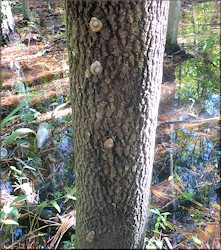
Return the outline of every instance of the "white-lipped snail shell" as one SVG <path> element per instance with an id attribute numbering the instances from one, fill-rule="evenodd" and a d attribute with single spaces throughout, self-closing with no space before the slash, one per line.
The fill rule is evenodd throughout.
<path id="1" fill-rule="evenodd" d="M 89 23 L 89 25 L 90 29 L 94 32 L 98 32 L 102 29 L 103 25 L 100 19 L 96 18 L 97 17 L 92 17 Z"/>
<path id="2" fill-rule="evenodd" d="M 97 75 L 101 74 L 103 70 L 101 65 L 99 61 L 96 61 L 92 63 L 90 67 L 90 70 L 93 75 Z"/>
<path id="3" fill-rule="evenodd" d="M 108 138 L 104 143 L 104 148 L 107 149 L 113 148 L 114 144 L 113 139 L 112 138 Z"/>

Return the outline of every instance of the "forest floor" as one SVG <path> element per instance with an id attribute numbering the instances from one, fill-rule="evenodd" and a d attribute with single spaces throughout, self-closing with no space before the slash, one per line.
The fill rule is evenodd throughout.
<path id="1" fill-rule="evenodd" d="M 29 187 L 35 200 L 38 192 L 41 194 L 40 203 L 36 200 L 34 205 L 28 208 L 32 211 L 27 212 L 22 200 L 18 200 L 19 205 L 17 207 L 22 215 L 18 222 L 22 227 L 17 227 L 12 242 L 9 238 L 9 232 L 7 227 L 2 229 L 4 242 L 1 248 L 9 247 L 18 249 L 23 248 L 32 249 L 47 245 L 49 249 L 53 246 L 61 247 L 60 243 L 63 239 L 63 247 L 73 247 L 74 236 L 75 212 L 71 207 L 71 202 L 74 198 L 75 187 L 70 177 L 75 178 L 74 172 L 70 172 L 70 160 L 73 156 L 71 118 L 71 106 L 69 100 L 68 57 L 66 45 L 64 11 L 60 0 L 50 4 L 46 1 L 36 1 L 30 0 L 32 17 L 31 22 L 24 22 L 20 13 L 15 14 L 16 32 L 20 38 L 4 46 L 1 52 L 2 79 L 1 104 L 3 119 L 20 104 L 28 99 L 26 113 L 26 120 L 19 117 L 3 129 L 3 140 L 15 129 L 27 126 L 37 132 L 38 125 L 44 120 L 53 126 L 50 139 L 42 150 L 37 152 L 24 146 L 18 144 L 8 147 L 8 157 L 2 161 L 3 165 L 2 173 L 8 177 L 5 181 L 4 195 L 11 200 L 16 197 L 20 197 L 25 193 L 22 178 L 28 179 L 32 183 Z M 192 128 L 198 126 L 204 126 L 211 122 L 210 120 L 195 119 L 187 107 L 174 108 L 174 97 L 176 92 L 175 75 L 175 66 L 187 59 L 178 55 L 165 57 L 164 62 L 164 76 L 162 86 L 161 102 L 159 112 L 155 164 L 159 168 L 164 165 L 168 169 L 169 164 L 165 164 L 171 156 L 171 131 L 178 130 L 182 124 L 179 119 L 181 115 L 187 127 Z M 178 249 L 188 247 L 192 249 L 208 246 L 216 248 L 220 246 L 219 241 L 219 207 L 206 207 L 196 200 L 192 200 L 192 214 L 196 214 L 201 218 L 209 213 L 213 214 L 212 219 L 204 220 L 205 224 L 203 228 L 197 229 L 191 220 L 191 229 L 187 227 L 188 222 L 181 223 L 179 220 L 169 219 L 167 223 L 173 225 L 174 232 L 166 223 L 159 232 L 153 219 L 149 219 L 153 227 L 152 238 L 148 235 L 155 244 L 162 243 L 164 247 L 170 247 L 170 243 Z M 164 217 L 163 212 L 173 210 L 179 196 L 185 197 L 181 181 L 176 183 L 168 179 L 158 183 L 153 183 L 152 192 L 152 208 L 160 207 L 158 218 Z M 14 192 L 10 192 L 10 185 L 18 182 Z M 179 145 L 173 145 L 174 150 L 183 150 Z M 32 217 L 32 224 L 27 227 L 27 221 Z M 55 214 L 60 211 L 64 214 L 61 216 Z M 25 172 L 24 167 L 28 167 L 29 172 Z M 43 234 L 35 235 L 41 231 L 43 228 Z M 171 129 L 171 124 L 175 124 L 175 128 Z M 216 116 L 213 121 L 219 121 Z M 37 166 L 38 170 L 31 170 Z M 41 217 L 36 220 L 37 214 Z M 29 228 L 22 231 L 18 229 Z M 34 240 L 36 236 L 40 241 Z M 68 155 L 69 159 L 63 160 Z M 189 207 L 187 213 L 191 213 Z M 50 202 L 46 204 L 47 198 Z M 199 224 L 200 220 L 194 222 Z M 12 166 L 17 166 L 13 170 Z M 31 108 L 32 112 L 27 111 Z M 59 198 L 62 202 L 58 202 Z M 183 202 L 182 206 L 186 206 Z"/>

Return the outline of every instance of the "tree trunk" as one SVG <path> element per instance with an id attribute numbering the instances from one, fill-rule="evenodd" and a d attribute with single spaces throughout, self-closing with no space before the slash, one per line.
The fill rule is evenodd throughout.
<path id="1" fill-rule="evenodd" d="M 29 0 L 22 0 L 22 8 L 23 16 L 23 20 L 25 20 L 29 21 L 30 19 L 30 11 Z"/>
<path id="2" fill-rule="evenodd" d="M 1 30 L 2 42 L 3 40 L 6 44 L 13 40 L 15 33 L 15 24 L 11 8 L 10 2 L 8 1 L 2 1 L 1 4 L 1 16 L 2 14 L 1 23 Z"/>
<path id="3" fill-rule="evenodd" d="M 122 1 L 118 0 L 108 1 L 100 0 L 94 1 L 66 0 L 66 7 L 68 44 L 70 71 L 71 97 L 73 112 L 74 145 L 75 151 L 75 167 L 77 175 L 77 202 L 76 249 L 127 249 L 140 248 L 144 246 L 150 190 L 159 99 L 162 76 L 162 70 L 169 1 L 161 0 L 132 1 L 126 0 Z"/>
<path id="4" fill-rule="evenodd" d="M 170 0 L 169 13 L 168 19 L 168 23 L 166 39 L 166 50 L 167 52 L 180 50 L 180 48 L 177 42 L 178 28 L 180 14 L 181 6 L 181 0 Z"/>

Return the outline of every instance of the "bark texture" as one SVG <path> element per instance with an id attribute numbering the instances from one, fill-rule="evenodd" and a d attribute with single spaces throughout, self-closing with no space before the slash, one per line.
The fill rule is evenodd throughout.
<path id="1" fill-rule="evenodd" d="M 11 8 L 10 2 L 8 1 L 2 1 L 1 4 L 1 12 L 2 16 L 1 21 L 1 33 L 2 41 L 1 47 L 5 42 L 6 44 L 8 43 L 11 41 L 12 41 L 17 37 L 15 31 L 15 24 Z"/>
<path id="2" fill-rule="evenodd" d="M 167 23 L 168 1 L 161 0 L 137 1 L 119 0 L 107 1 L 94 1 L 66 0 L 66 9 L 68 44 L 70 71 L 71 96 L 73 111 L 74 144 L 75 152 L 75 167 L 77 175 L 77 210 L 76 249 L 141 249 L 144 245 L 145 231 L 147 220 L 156 128 L 162 71 L 163 58 Z M 93 32 L 88 25 L 92 17 L 100 19 L 103 26 L 99 32 Z M 103 69 L 102 73 L 94 76 L 90 71 L 90 66 L 94 61 L 99 61 Z M 114 142 L 113 147 L 106 149 L 104 144 L 107 139 Z"/>

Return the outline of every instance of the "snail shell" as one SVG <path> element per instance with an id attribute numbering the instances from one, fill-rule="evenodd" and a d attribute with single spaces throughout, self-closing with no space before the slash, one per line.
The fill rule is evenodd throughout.
<path id="1" fill-rule="evenodd" d="M 113 148 L 114 144 L 113 140 L 111 139 L 113 138 L 108 138 L 104 143 L 104 148 L 107 149 Z"/>
<path id="2" fill-rule="evenodd" d="M 89 23 L 89 25 L 90 29 L 94 32 L 98 32 L 102 29 L 103 25 L 100 19 L 96 18 L 97 17 L 92 17 Z"/>
<path id="3" fill-rule="evenodd" d="M 102 68 L 102 67 L 99 61 L 95 61 L 95 62 L 91 64 L 90 69 L 91 73 L 95 75 L 97 75 L 101 74 L 103 69 Z"/>
<path id="4" fill-rule="evenodd" d="M 46 140 L 50 137 L 50 133 L 49 124 L 45 122 L 42 122 L 39 126 L 36 136 L 37 143 L 37 147 L 40 149 L 42 148 Z"/>
<path id="5" fill-rule="evenodd" d="M 94 241 L 95 233 L 96 232 L 92 231 L 88 233 L 86 237 L 86 241 L 90 243 Z"/>

